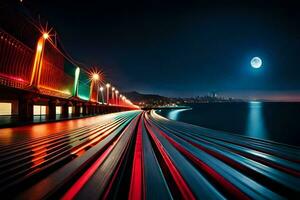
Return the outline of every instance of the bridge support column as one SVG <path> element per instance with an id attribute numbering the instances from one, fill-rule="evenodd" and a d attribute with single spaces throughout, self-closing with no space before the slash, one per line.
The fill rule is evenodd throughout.
<path id="1" fill-rule="evenodd" d="M 103 114 L 109 113 L 108 112 L 108 106 L 104 106 L 103 109 Z"/>
<path id="2" fill-rule="evenodd" d="M 87 106 L 86 110 L 87 109 L 86 111 L 87 115 L 91 115 L 91 108 L 90 107 L 92 106 L 88 105 Z"/>
<path id="3" fill-rule="evenodd" d="M 116 112 L 115 107 L 111 107 L 110 113 L 111 112 L 112 113 Z"/>
<path id="4" fill-rule="evenodd" d="M 33 100 L 28 98 L 19 98 L 19 103 L 18 108 L 19 106 L 19 112 L 18 114 L 20 119 L 26 121 L 32 121 L 33 119 Z"/>
<path id="5" fill-rule="evenodd" d="M 101 114 L 101 106 L 99 104 L 97 107 L 97 114 Z"/>
<path id="6" fill-rule="evenodd" d="M 110 112 L 110 108 L 109 107 L 105 107 L 105 112 L 106 114 Z"/>
<path id="7" fill-rule="evenodd" d="M 62 116 L 63 118 L 67 118 L 69 114 L 68 111 L 68 104 L 66 103 L 62 105 Z"/>
<path id="8" fill-rule="evenodd" d="M 87 115 L 88 109 L 87 110 L 87 105 L 85 104 L 84 103 L 82 107 L 83 109 L 83 113 L 82 113 L 84 116 Z"/>
<path id="9" fill-rule="evenodd" d="M 81 116 L 80 115 L 80 108 L 81 104 L 75 104 L 75 111 L 74 115 L 77 117 Z"/>
<path id="10" fill-rule="evenodd" d="M 104 114 L 105 112 L 105 106 L 101 106 L 100 111 L 101 114 Z"/>
<path id="11" fill-rule="evenodd" d="M 93 115 L 93 109 L 94 109 L 93 105 L 90 105 L 89 108 L 89 115 Z"/>
<path id="12" fill-rule="evenodd" d="M 114 107 L 114 112 L 118 112 L 118 107 Z"/>
<path id="13" fill-rule="evenodd" d="M 94 115 L 95 111 L 95 106 L 94 105 L 90 105 L 89 108 L 89 115 Z"/>
<path id="14" fill-rule="evenodd" d="M 55 120 L 56 118 L 56 101 L 52 100 L 49 100 L 48 105 L 48 116 L 50 120 Z"/>

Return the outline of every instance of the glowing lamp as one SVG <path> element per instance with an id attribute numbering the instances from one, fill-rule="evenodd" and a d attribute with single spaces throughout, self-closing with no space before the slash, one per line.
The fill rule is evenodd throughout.
<path id="1" fill-rule="evenodd" d="M 96 74 L 96 73 L 92 75 L 92 79 L 96 81 L 97 80 L 99 80 L 99 74 Z"/>
<path id="2" fill-rule="evenodd" d="M 110 86 L 109 82 L 108 84 L 107 82 L 106 87 L 109 88 Z"/>
<path id="3" fill-rule="evenodd" d="M 100 91 L 102 92 L 103 91 L 103 87 L 100 87 Z"/>
<path id="4" fill-rule="evenodd" d="M 48 39 L 49 35 L 48 33 L 44 33 L 43 36 L 44 39 Z"/>

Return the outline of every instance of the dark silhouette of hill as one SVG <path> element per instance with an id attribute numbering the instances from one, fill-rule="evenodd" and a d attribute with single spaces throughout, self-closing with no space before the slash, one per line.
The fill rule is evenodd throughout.
<path id="1" fill-rule="evenodd" d="M 145 102 L 145 103 L 149 102 L 153 102 L 166 101 L 170 100 L 170 98 L 158 95 L 152 94 L 144 94 L 134 91 L 130 91 L 132 92 L 125 92 L 124 95 L 133 102 Z"/>

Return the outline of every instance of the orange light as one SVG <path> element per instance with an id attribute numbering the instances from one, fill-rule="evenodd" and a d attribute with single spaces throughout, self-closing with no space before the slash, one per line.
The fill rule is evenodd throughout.
<path id="1" fill-rule="evenodd" d="M 92 79 L 96 81 L 97 80 L 99 80 L 100 76 L 99 78 L 99 74 L 95 74 L 97 73 L 93 74 Z"/>
<path id="2" fill-rule="evenodd" d="M 44 39 L 48 39 L 49 35 L 48 33 L 44 33 L 43 36 Z"/>
<path id="3" fill-rule="evenodd" d="M 38 43 L 37 50 L 38 52 L 42 51 L 43 46 L 42 43 Z"/>
<path id="4" fill-rule="evenodd" d="M 59 90 L 49 87 L 45 86 L 41 86 L 41 88 L 45 88 L 44 89 L 53 91 L 58 93 L 62 93 L 67 95 L 71 95 L 71 92 L 67 90 L 62 91 L 64 90 Z"/>
<path id="5" fill-rule="evenodd" d="M 42 51 L 43 53 L 44 42 L 46 42 L 42 39 L 44 38 L 40 38 L 38 41 L 35 56 L 33 67 L 33 72 L 32 70 L 30 85 L 33 85 L 34 83 L 35 78 L 38 78 L 39 72 L 42 65 L 43 54 Z M 38 87 L 38 84 L 37 85 Z"/>
<path id="6" fill-rule="evenodd" d="M 99 68 L 94 67 L 90 69 L 89 69 L 87 73 L 88 73 L 89 77 L 89 79 L 91 82 L 95 82 L 100 81 L 98 82 L 102 83 L 104 78 L 103 76 L 103 72 L 98 69 Z"/>

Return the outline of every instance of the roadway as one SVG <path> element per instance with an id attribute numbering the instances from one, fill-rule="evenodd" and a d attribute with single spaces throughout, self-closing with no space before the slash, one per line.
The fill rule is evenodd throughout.
<path id="1" fill-rule="evenodd" d="M 0 130 L 1 137 L 0 150 L 0 192 L 5 196 L 18 199 L 51 199 L 55 198 L 68 199 L 105 199 L 112 198 L 121 199 L 247 199 L 293 199 L 300 196 L 300 148 L 283 144 L 217 131 L 166 119 L 152 111 L 129 111 L 88 118 L 54 123 L 20 127 Z M 7 129 L 12 134 L 7 134 Z"/>

